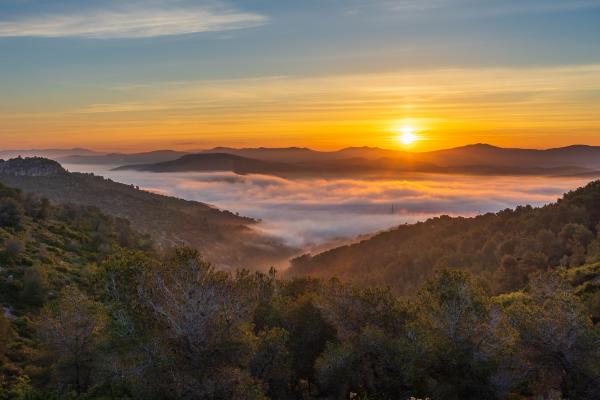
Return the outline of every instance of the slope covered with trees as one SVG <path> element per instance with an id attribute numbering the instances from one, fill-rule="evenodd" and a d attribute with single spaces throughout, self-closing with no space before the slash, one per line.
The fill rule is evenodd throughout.
<path id="1" fill-rule="evenodd" d="M 440 399 L 598 399 L 600 375 L 600 328 L 598 312 L 600 293 L 600 263 L 569 265 L 529 273 L 525 284 L 506 280 L 504 293 L 497 294 L 467 271 L 443 269 L 431 273 L 409 300 L 397 295 L 394 290 L 306 277 L 279 279 L 277 273 L 221 272 L 203 260 L 197 251 L 183 247 L 163 255 L 153 252 L 148 238 L 133 232 L 126 221 L 109 217 L 90 207 L 61 205 L 2 186 L 0 190 L 0 245 L 2 252 L 0 283 L 0 399 L 36 400 L 165 399 L 408 399 L 412 397 Z M 595 185 L 565 197 L 579 212 L 572 214 L 594 219 L 598 214 L 580 214 L 596 201 Z"/>
<path id="2" fill-rule="evenodd" d="M 94 273 L 95 266 L 110 254 L 123 247 L 152 253 L 152 243 L 150 239 L 133 231 L 126 220 L 105 216 L 97 208 L 71 205 L 52 205 L 47 199 L 25 194 L 0 184 L 0 386 L 17 383 L 18 379 L 29 375 L 36 376 L 36 371 L 31 362 L 41 356 L 38 340 L 34 334 L 34 323 L 32 319 L 45 304 L 56 299 L 60 290 L 69 285 L 85 288 L 87 276 Z M 71 299 L 72 305 L 78 306 L 76 299 Z"/>
<path id="3" fill-rule="evenodd" d="M 41 195 L 57 203 L 64 202 L 95 206 L 110 215 L 128 219 L 136 230 L 152 235 L 158 246 L 165 248 L 186 245 L 200 249 L 207 258 L 222 268 L 258 267 L 281 262 L 296 252 L 275 238 L 264 235 L 252 227 L 258 221 L 221 210 L 203 203 L 188 201 L 145 191 L 135 187 L 115 182 L 93 174 L 71 173 L 64 170 L 57 162 L 41 158 L 18 158 L 4 162 L 0 161 L 0 181 L 10 186 Z"/>
<path id="4" fill-rule="evenodd" d="M 293 260 L 290 275 L 307 275 L 326 278 L 336 276 L 342 279 L 373 285 L 389 285 L 402 294 L 413 294 L 433 270 L 441 268 L 460 268 L 470 271 L 485 281 L 496 293 L 525 287 L 530 274 L 559 266 L 572 267 L 600 261 L 600 181 L 595 181 L 582 188 L 566 194 L 558 202 L 539 208 L 524 206 L 469 218 L 442 216 L 412 225 L 403 225 L 355 244 L 339 247 L 314 256 L 306 255 Z"/>
<path id="5" fill-rule="evenodd" d="M 386 289 L 357 288 L 337 281 L 323 282 L 309 278 L 278 280 L 274 272 L 268 274 L 240 272 L 235 274 L 214 270 L 192 250 L 181 249 L 161 260 L 139 252 L 121 251 L 108 258 L 82 284 L 67 285 L 32 318 L 32 336 L 38 345 L 36 356 L 24 355 L 30 364 L 23 374 L 6 382 L 0 397 L 30 399 L 333 399 L 407 399 L 413 396 L 446 399 L 501 399 L 556 398 L 598 399 L 597 384 L 600 374 L 600 329 L 593 322 L 564 271 L 536 276 L 523 291 L 493 297 L 465 272 L 442 270 L 429 279 L 410 303 L 402 300 Z"/>

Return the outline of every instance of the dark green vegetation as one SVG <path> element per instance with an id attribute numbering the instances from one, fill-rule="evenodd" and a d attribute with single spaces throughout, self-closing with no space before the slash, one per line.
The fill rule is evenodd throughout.
<path id="1" fill-rule="evenodd" d="M 184 249 L 161 261 L 138 252 L 119 252 L 102 263 L 83 286 L 67 285 L 22 328 L 22 321 L 12 323 L 29 334 L 36 350 L 20 355 L 27 366 L 24 372 L 8 368 L 4 396 L 28 399 L 67 398 L 96 399 L 347 399 L 353 397 L 375 399 L 401 399 L 416 395 L 444 399 L 560 398 L 597 399 L 597 384 L 600 372 L 599 332 L 570 284 L 559 273 L 535 277 L 524 291 L 491 297 L 463 271 L 441 271 L 426 283 L 413 302 L 402 302 L 387 290 L 354 288 L 335 281 L 324 283 L 304 277 L 282 282 L 273 275 L 216 272 L 193 251 Z M 14 357 L 15 347 L 9 335 L 5 348 Z"/>
<path id="2" fill-rule="evenodd" d="M 97 264 L 115 251 L 125 248 L 143 251 L 152 254 L 150 238 L 134 233 L 127 220 L 108 217 L 95 208 L 72 205 L 52 206 L 48 200 L 32 195 L 24 195 L 20 191 L 0 185 L 0 381 L 0 386 L 17 384 L 27 377 L 36 377 L 35 360 L 44 363 L 51 360 L 42 361 L 44 356 L 34 333 L 35 327 L 32 319 L 38 314 L 41 307 L 55 299 L 62 288 L 71 285 L 84 289 L 88 281 L 87 276 L 94 273 Z"/>
<path id="3" fill-rule="evenodd" d="M 253 228 L 255 220 L 233 214 L 202 203 L 165 196 L 140 190 L 132 186 L 119 183 L 92 174 L 70 173 L 66 171 L 56 162 L 41 158 L 18 158 L 3 162 L 0 159 L 0 182 L 27 192 L 36 193 L 58 203 L 64 202 L 95 206 L 110 215 L 128 219 L 136 230 L 151 235 L 160 247 L 166 248 L 175 246 L 188 245 L 199 249 L 217 265 L 222 268 L 257 267 L 279 262 L 292 254 L 294 250 L 284 245 L 278 240 L 262 235 Z"/>
<path id="4" fill-rule="evenodd" d="M 412 225 L 404 225 L 352 245 L 339 247 L 314 256 L 307 255 L 295 259 L 290 270 L 290 275 L 308 275 L 324 278 L 336 276 L 345 280 L 351 280 L 371 285 L 388 285 L 401 294 L 412 294 L 434 270 L 442 268 L 458 268 L 468 270 L 484 281 L 496 293 L 526 286 L 530 274 L 560 267 L 575 267 L 600 261 L 600 181 L 595 181 L 585 187 L 566 194 L 558 202 L 539 208 L 527 206 L 504 210 L 495 214 L 490 213 L 473 218 L 454 218 L 443 216 Z"/>
<path id="5" fill-rule="evenodd" d="M 491 289 L 484 270 L 469 268 L 472 272 L 444 269 L 429 273 L 409 299 L 398 297 L 397 288 L 385 289 L 305 277 L 279 280 L 276 273 L 220 272 L 202 260 L 195 250 L 181 248 L 160 256 L 149 247 L 148 239 L 133 232 L 125 221 L 105 216 L 96 209 L 78 206 L 61 206 L 3 187 L 0 191 L 0 227 L 2 254 L 0 277 L 0 303 L 6 310 L 0 313 L 0 399 L 96 399 L 407 399 L 412 396 L 436 399 L 599 399 L 600 374 L 600 264 L 592 257 L 600 211 L 600 183 L 569 194 L 555 206 L 536 210 L 521 209 L 507 213 L 515 217 L 496 227 L 500 233 L 520 232 L 524 225 L 556 231 L 555 241 L 544 241 L 548 247 L 557 246 L 559 263 L 531 269 L 515 275 L 521 264 L 518 250 L 512 250 L 516 265 L 505 262 L 492 274 L 503 283 Z M 448 227 L 445 235 L 472 238 L 468 229 L 451 235 Z M 524 233 L 517 241 L 529 239 Z"/>

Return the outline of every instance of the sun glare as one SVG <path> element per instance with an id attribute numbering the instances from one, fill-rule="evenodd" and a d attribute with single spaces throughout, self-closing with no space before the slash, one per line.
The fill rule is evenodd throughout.
<path id="1" fill-rule="evenodd" d="M 397 140 L 401 143 L 405 145 L 410 145 L 414 143 L 415 141 L 419 140 L 419 138 L 415 133 L 415 129 L 409 126 L 405 126 L 399 129 L 398 128 L 399 135 L 397 136 Z"/>

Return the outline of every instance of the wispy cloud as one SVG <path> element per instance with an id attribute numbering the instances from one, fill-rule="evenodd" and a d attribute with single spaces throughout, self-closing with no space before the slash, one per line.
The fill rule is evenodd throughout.
<path id="1" fill-rule="evenodd" d="M 598 143 L 600 80 L 600 65 L 587 65 L 556 67 L 453 69 L 401 71 L 392 73 L 316 76 L 311 77 L 285 76 L 223 80 L 191 80 L 105 88 L 78 102 L 68 98 L 74 106 L 55 109 L 45 105 L 34 111 L 0 111 L 0 120 L 6 131 L 21 132 L 25 127 L 33 133 L 55 129 L 63 139 L 68 131 L 76 139 L 85 131 L 94 144 L 114 146 L 116 141 L 139 149 L 139 137 L 144 137 L 146 148 L 169 145 L 175 140 L 197 141 L 199 146 L 236 145 L 240 146 L 267 145 L 306 145 L 332 148 L 345 146 L 372 145 L 383 147 L 396 147 L 395 130 L 399 121 L 408 120 L 424 132 L 420 149 L 448 147 L 478 141 L 506 146 L 545 147 L 571 144 L 575 142 Z M 4 109 L 11 110 L 8 97 Z M 55 96 L 48 104 L 57 103 Z"/>
<path id="2" fill-rule="evenodd" d="M 501 15 L 534 13 L 557 12 L 590 8 L 600 7 L 600 0 L 488 0 L 484 1 L 476 0 L 354 0 L 351 4 L 352 15 L 376 7 L 382 8 L 413 19 L 416 16 L 429 16 L 433 15 L 453 18 L 457 17 L 464 18 Z"/>
<path id="3" fill-rule="evenodd" d="M 22 16 L 11 20 L 0 20 L 0 37 L 80 37 L 101 39 L 124 38 L 142 38 L 162 36 L 221 31 L 259 26 L 267 22 L 268 18 L 263 15 L 230 8 L 201 6 L 187 7 L 161 7 L 140 3 L 133 6 L 107 10 L 88 10 L 64 14 L 51 14 Z"/>

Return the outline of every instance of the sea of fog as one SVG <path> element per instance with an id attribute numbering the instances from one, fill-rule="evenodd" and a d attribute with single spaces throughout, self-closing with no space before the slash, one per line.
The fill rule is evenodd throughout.
<path id="1" fill-rule="evenodd" d="M 261 175 L 238 175 L 231 173 L 158 173 L 126 171 L 111 171 L 112 166 L 64 165 L 71 172 L 91 172 L 122 183 L 137 185 L 146 190 L 211 204 L 217 207 L 262 220 L 260 227 L 263 231 L 284 238 L 290 245 L 307 248 L 389 228 L 396 225 L 418 221 L 442 214 L 468 216 L 510 208 L 523 204 L 540 205 L 555 201 L 565 192 L 586 184 L 590 178 L 518 177 L 499 177 L 420 174 L 394 179 L 292 179 Z"/>

